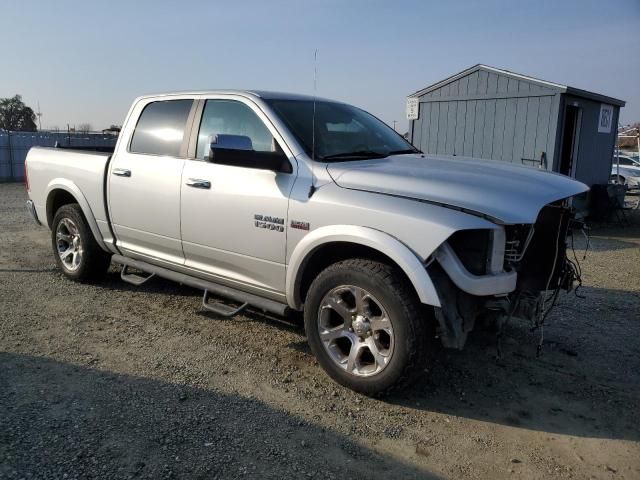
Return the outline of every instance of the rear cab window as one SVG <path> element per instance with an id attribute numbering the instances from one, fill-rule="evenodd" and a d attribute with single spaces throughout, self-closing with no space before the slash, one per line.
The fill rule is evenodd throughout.
<path id="1" fill-rule="evenodd" d="M 193 103 L 192 99 L 154 101 L 145 106 L 140 115 L 129 146 L 129 153 L 135 153 L 178 157 L 183 143 L 187 121 Z"/>

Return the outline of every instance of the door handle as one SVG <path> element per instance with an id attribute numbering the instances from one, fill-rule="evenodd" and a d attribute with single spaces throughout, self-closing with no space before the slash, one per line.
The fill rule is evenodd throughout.
<path id="1" fill-rule="evenodd" d="M 115 168 L 112 170 L 112 174 L 118 176 L 127 177 L 131 177 L 131 170 L 123 168 Z"/>
<path id="2" fill-rule="evenodd" d="M 211 188 L 211 182 L 203 179 L 190 178 L 186 181 L 186 185 L 192 187 L 192 188 L 209 189 Z"/>

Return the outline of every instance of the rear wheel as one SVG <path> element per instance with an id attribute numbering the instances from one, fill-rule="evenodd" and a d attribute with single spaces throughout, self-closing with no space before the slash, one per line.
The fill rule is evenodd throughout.
<path id="1" fill-rule="evenodd" d="M 380 262 L 364 259 L 350 259 L 332 265 L 319 274 L 310 287 L 305 303 L 305 328 L 310 346 L 319 363 L 332 378 L 344 386 L 369 395 L 380 394 L 402 384 L 421 368 L 428 348 L 427 327 L 428 320 L 415 293 L 401 272 L 396 268 Z"/>
<path id="2" fill-rule="evenodd" d="M 58 209 L 54 217 L 52 225 L 52 245 L 57 265 L 65 276 L 75 281 L 82 282 L 87 282 L 99 280 L 104 276 L 109 267 L 111 256 L 99 247 L 78 204 L 67 204 Z"/>

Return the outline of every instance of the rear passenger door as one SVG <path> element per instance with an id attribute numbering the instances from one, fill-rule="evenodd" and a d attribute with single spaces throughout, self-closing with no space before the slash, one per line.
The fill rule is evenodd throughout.
<path id="1" fill-rule="evenodd" d="M 129 117 L 135 124 L 127 124 L 122 133 L 122 139 L 110 165 L 108 179 L 108 201 L 111 220 L 119 248 L 124 254 L 157 263 L 184 264 L 180 233 L 180 191 L 181 175 L 185 160 L 189 127 L 194 114 L 192 98 L 169 97 L 168 99 L 142 100 L 135 105 Z"/>

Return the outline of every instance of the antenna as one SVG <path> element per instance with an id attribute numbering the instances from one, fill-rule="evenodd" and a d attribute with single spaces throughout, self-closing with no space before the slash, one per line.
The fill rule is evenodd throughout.
<path id="1" fill-rule="evenodd" d="M 41 118 L 42 114 L 40 110 L 40 108 L 39 101 L 37 102 L 38 110 L 36 114 L 38 118 L 39 130 L 42 130 L 41 123 Z"/>
<path id="2" fill-rule="evenodd" d="M 314 93 L 313 100 L 313 111 L 312 132 L 312 160 L 315 160 L 315 131 L 316 109 L 317 85 L 317 54 L 319 50 L 315 49 L 314 54 L 314 69 L 313 92 Z"/>
<path id="3" fill-rule="evenodd" d="M 316 189 L 315 182 L 315 176 L 314 172 L 315 166 L 315 155 L 316 117 L 316 109 L 317 87 L 317 57 L 318 49 L 315 49 L 314 54 L 314 68 L 313 91 L 313 104 L 312 127 L 312 148 L 311 157 L 312 161 L 311 168 L 311 176 L 312 174 L 311 184 L 308 196 L 309 199 L 313 195 Z"/>

